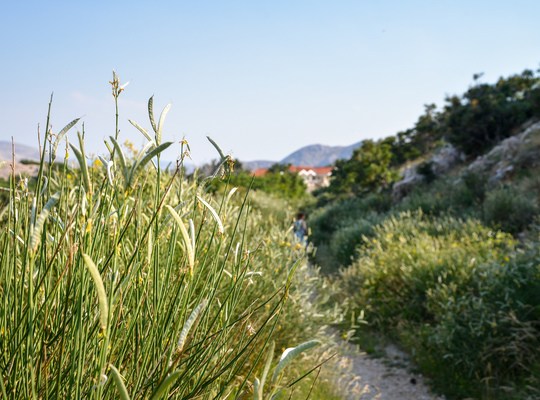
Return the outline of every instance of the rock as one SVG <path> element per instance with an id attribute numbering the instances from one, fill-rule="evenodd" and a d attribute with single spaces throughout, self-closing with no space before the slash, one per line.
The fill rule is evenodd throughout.
<path id="1" fill-rule="evenodd" d="M 525 144 L 530 140 L 531 136 L 540 130 L 540 121 L 529 125 L 525 130 L 518 134 L 502 141 L 486 154 L 479 157 L 467 167 L 467 171 L 478 174 L 488 175 L 488 183 L 493 184 L 499 182 L 508 176 L 515 168 L 514 164 L 519 158 L 523 150 Z"/>
<path id="2" fill-rule="evenodd" d="M 436 152 L 431 159 L 427 161 L 431 166 L 433 172 L 437 177 L 447 172 L 457 164 L 463 161 L 464 155 L 449 143 Z M 418 173 L 418 165 L 417 165 L 404 170 L 402 180 L 394 184 L 392 194 L 394 201 L 398 201 L 407 195 L 417 185 L 425 181 L 425 176 Z"/>
<path id="3" fill-rule="evenodd" d="M 449 143 L 443 147 L 432 157 L 430 161 L 432 165 L 432 169 L 435 175 L 441 175 L 447 172 L 457 164 L 464 161 L 464 154 L 451 145 Z"/>
<path id="4" fill-rule="evenodd" d="M 512 165 L 505 165 L 507 166 L 502 166 L 496 169 L 495 174 L 490 177 L 488 181 L 488 185 L 493 185 L 498 182 L 502 180 L 506 177 L 508 173 L 514 170 L 514 166 Z"/>
<path id="5" fill-rule="evenodd" d="M 393 185 L 392 192 L 392 196 L 395 201 L 399 201 L 409 193 L 416 186 L 420 183 L 424 181 L 424 176 L 417 173 L 416 167 L 412 167 L 406 169 L 403 173 L 403 179 Z"/>

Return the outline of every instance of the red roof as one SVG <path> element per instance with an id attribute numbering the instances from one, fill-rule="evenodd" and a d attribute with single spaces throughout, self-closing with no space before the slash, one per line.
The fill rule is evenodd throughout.
<path id="1" fill-rule="evenodd" d="M 298 173 L 302 171 L 308 171 L 312 170 L 314 172 L 318 175 L 327 175 L 331 173 L 333 167 L 321 167 L 299 166 L 290 166 L 289 171 L 293 173 Z M 253 171 L 253 175 L 256 177 L 264 176 L 268 171 L 268 168 L 260 168 Z"/>
<path id="2" fill-rule="evenodd" d="M 289 169 L 291 172 L 298 173 L 302 171 L 303 170 L 309 171 L 310 170 L 314 171 L 317 175 L 326 175 L 332 172 L 333 167 L 321 167 L 301 166 L 290 166 Z"/>
<path id="3" fill-rule="evenodd" d="M 253 176 L 258 177 L 263 176 L 267 173 L 268 169 L 266 168 L 259 168 L 254 171 L 253 172 Z"/>

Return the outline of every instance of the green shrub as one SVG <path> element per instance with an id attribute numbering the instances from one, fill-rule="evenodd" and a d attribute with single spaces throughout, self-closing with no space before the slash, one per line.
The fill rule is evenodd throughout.
<path id="1" fill-rule="evenodd" d="M 433 162 L 431 161 L 427 161 L 423 162 L 419 165 L 418 166 L 416 170 L 421 176 L 423 176 L 425 182 L 429 184 L 435 180 L 437 176 L 433 170 Z"/>
<path id="2" fill-rule="evenodd" d="M 360 248 L 359 258 L 348 268 L 342 271 L 336 285 L 344 290 L 335 300 L 343 303 L 347 297 L 356 316 L 362 309 L 369 324 L 392 335 L 414 354 L 417 361 L 446 391 L 459 397 L 479 395 L 484 387 L 502 394 L 499 387 L 531 375 L 540 354 L 539 342 L 540 334 L 540 259 L 537 243 L 525 252 L 516 250 L 516 242 L 509 234 L 493 232 L 475 221 L 462 221 L 451 217 L 431 218 L 421 214 L 406 213 L 388 219 L 375 228 L 375 235 Z"/>
<path id="3" fill-rule="evenodd" d="M 355 221 L 348 225 L 341 228 L 332 235 L 329 245 L 332 255 L 335 260 L 337 265 L 342 266 L 348 266 L 356 256 L 356 248 L 367 239 L 373 235 L 374 227 L 378 217 L 374 215 L 370 218 L 363 218 Z"/>
<path id="4" fill-rule="evenodd" d="M 481 387 L 488 390 L 493 390 L 511 382 L 517 382 L 527 375 L 529 380 L 535 376 L 532 371 L 538 363 L 540 339 L 540 258 L 537 249 L 535 251 L 507 256 L 500 260 L 484 263 L 472 269 L 466 279 L 458 285 L 441 284 L 428 293 L 429 308 L 437 316 L 436 321 L 426 332 L 421 352 L 423 360 L 430 368 L 441 367 L 441 358 L 449 374 L 459 379 L 468 378 L 477 382 L 486 382 Z M 535 385 L 540 383 L 537 375 Z"/>
<path id="5" fill-rule="evenodd" d="M 414 211 L 421 210 L 423 214 L 432 215 L 439 215 L 448 213 L 450 209 L 449 199 L 446 192 L 446 187 L 444 190 L 440 190 L 435 186 L 430 187 L 423 185 L 421 185 L 413 191 L 396 206 L 396 211 Z"/>
<path id="6" fill-rule="evenodd" d="M 375 236 L 361 248 L 359 257 L 355 263 L 340 274 L 348 293 L 353 293 L 366 312 L 366 318 L 372 323 L 384 327 L 392 326 L 397 327 L 401 321 L 422 321 L 434 318 L 427 309 L 426 297 L 427 291 L 442 282 L 449 283 L 467 274 L 466 269 L 484 261 L 500 258 L 513 245 L 512 238 L 499 234 L 494 234 L 476 222 L 465 222 L 449 217 L 431 219 L 420 213 L 404 213 L 386 220 L 375 228 Z"/>
<path id="7" fill-rule="evenodd" d="M 471 204 L 477 203 L 482 203 L 485 198 L 487 186 L 487 178 L 485 175 L 468 171 L 466 171 L 461 177 L 462 182 L 472 197 L 473 202 Z"/>
<path id="8" fill-rule="evenodd" d="M 524 231 L 533 220 L 538 213 L 538 207 L 535 201 L 523 193 L 519 192 L 512 188 L 508 187 L 500 187 L 488 193 L 483 204 L 483 218 L 486 223 L 490 225 L 510 233 L 515 234 Z"/>
<path id="9" fill-rule="evenodd" d="M 329 243 L 333 234 L 343 227 L 353 224 L 355 221 L 363 219 L 367 216 L 376 213 L 384 213 L 389 210 L 392 204 L 391 198 L 388 193 L 371 193 L 361 197 L 353 197 L 337 200 L 321 208 L 316 209 L 309 217 L 309 225 L 312 231 L 311 239 L 316 246 L 322 243 Z"/>
<path id="10" fill-rule="evenodd" d="M 529 119 L 535 114 L 535 107 L 531 97 L 540 78 L 534 72 L 526 70 L 521 74 L 499 79 L 497 83 L 492 85 L 483 83 L 479 83 L 469 88 L 462 97 L 454 96 L 446 98 L 446 105 L 441 116 L 442 123 L 441 128 L 449 142 L 469 155 L 479 155 L 503 139 L 512 135 L 514 130 Z"/>
<path id="11" fill-rule="evenodd" d="M 482 177 L 471 173 L 462 175 L 461 179 L 443 178 L 436 180 L 429 185 L 425 184 L 419 186 L 414 190 L 395 207 L 397 211 L 412 211 L 421 210 L 425 214 L 434 216 L 445 215 L 451 215 L 463 218 L 467 216 L 471 216 L 475 217 L 478 213 L 477 209 L 482 202 L 485 191 L 485 183 Z"/>
<path id="12" fill-rule="evenodd" d="M 323 243 L 328 243 L 334 232 L 351 221 L 362 218 L 365 214 L 366 210 L 362 208 L 362 202 L 360 198 L 350 198 L 336 201 L 322 208 L 315 210 L 309 217 L 308 221 L 311 232 L 310 240 L 316 245 Z"/>

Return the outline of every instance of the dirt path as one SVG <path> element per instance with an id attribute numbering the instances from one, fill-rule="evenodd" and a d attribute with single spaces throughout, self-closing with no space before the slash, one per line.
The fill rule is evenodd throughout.
<path id="1" fill-rule="evenodd" d="M 337 388 L 344 399 L 349 400 L 444 400 L 444 398 L 431 393 L 424 381 L 422 376 L 411 372 L 411 363 L 408 356 L 393 346 L 387 346 L 385 350 L 386 356 L 379 358 L 374 358 L 361 351 L 358 347 L 336 338 L 339 355 L 333 366 L 333 385 Z"/>
<path id="2" fill-rule="evenodd" d="M 339 332 L 335 328 L 325 327 L 323 336 L 329 339 L 325 355 L 338 354 L 327 364 L 323 377 L 340 397 L 345 400 L 444 400 L 445 398 L 431 393 L 422 376 L 412 372 L 413 366 L 408 356 L 396 347 L 391 345 L 384 348 L 384 356 L 379 358 L 372 357 L 364 352 L 357 346 L 342 339 Z M 300 268 L 298 273 L 304 275 L 304 282 L 319 281 L 318 276 L 314 275 L 313 265 L 307 264 Z M 310 313 L 316 314 L 315 301 L 317 290 L 312 285 L 310 294 L 303 307 Z"/>

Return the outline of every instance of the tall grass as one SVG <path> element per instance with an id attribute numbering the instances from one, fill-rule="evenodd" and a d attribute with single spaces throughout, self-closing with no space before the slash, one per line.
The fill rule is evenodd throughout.
<path id="1" fill-rule="evenodd" d="M 289 317 L 283 311 L 300 313 L 284 303 L 294 292 L 293 273 L 303 256 L 303 250 L 281 245 L 287 238 L 286 225 L 259 223 L 264 217 L 259 209 L 250 210 L 248 195 L 226 191 L 223 195 L 210 197 L 201 186 L 184 178 L 182 165 L 187 147 L 185 141 L 180 146 L 177 168 L 172 172 L 161 170 L 160 154 L 173 143 L 162 141 L 167 106 L 156 124 L 152 101 L 148 102 L 152 134 L 137 123 L 131 122 L 147 139 L 148 145 L 134 157 L 126 157 L 118 138 L 118 98 L 123 89 L 115 75 L 112 84 L 116 107 L 117 132 L 107 143 L 109 154 L 97 160 L 90 160 L 84 150 L 84 126 L 76 144 L 69 143 L 78 162 L 77 168 L 71 168 L 66 159 L 60 168 L 52 168 L 59 142 L 78 121 L 73 121 L 57 135 L 52 132 L 47 118 L 45 137 L 40 144 L 42 154 L 38 176 L 32 189 L 17 184 L 15 176 L 11 177 L 9 203 L 0 215 L 0 391 L 3 399 L 118 398 L 126 399 L 197 398 L 240 398 L 252 395 L 255 376 L 260 376 L 270 343 L 275 339 L 277 348 L 286 347 L 285 338 L 276 335 Z"/>

